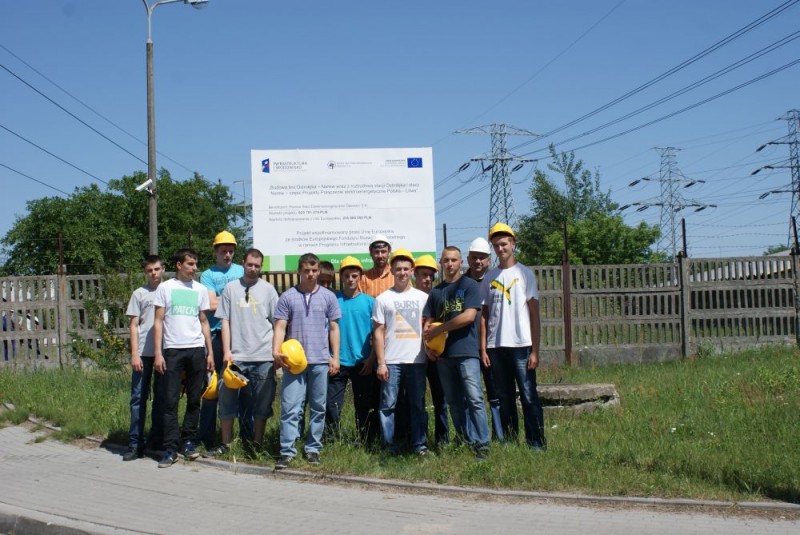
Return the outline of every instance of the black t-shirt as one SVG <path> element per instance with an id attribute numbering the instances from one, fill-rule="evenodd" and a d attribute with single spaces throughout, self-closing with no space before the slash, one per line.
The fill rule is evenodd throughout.
<path id="1" fill-rule="evenodd" d="M 434 287 L 429 296 L 423 312 L 423 316 L 438 322 L 445 322 L 457 316 L 465 310 L 472 308 L 480 311 L 481 307 L 480 286 L 474 279 L 463 276 L 453 283 L 443 282 Z M 478 357 L 479 353 L 477 336 L 479 319 L 477 315 L 475 321 L 468 326 L 449 332 L 443 357 Z"/>

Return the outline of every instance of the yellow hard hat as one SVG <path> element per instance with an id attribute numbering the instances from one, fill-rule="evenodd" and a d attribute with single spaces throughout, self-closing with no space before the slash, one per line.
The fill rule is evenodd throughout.
<path id="1" fill-rule="evenodd" d="M 280 352 L 286 355 L 286 364 L 287 362 L 289 372 L 295 375 L 302 373 L 307 368 L 307 359 L 303 348 L 299 341 L 295 339 L 287 339 L 280 345 Z"/>
<path id="2" fill-rule="evenodd" d="M 438 267 L 436 261 L 431 255 L 427 254 L 419 257 L 415 260 L 415 268 L 423 267 L 432 269 L 436 272 L 438 272 Z"/>
<path id="3" fill-rule="evenodd" d="M 497 223 L 489 230 L 489 240 L 491 240 L 495 234 L 505 234 L 509 235 L 513 238 L 515 238 L 515 234 L 511 227 L 504 223 Z"/>
<path id="4" fill-rule="evenodd" d="M 206 385 L 201 397 L 208 400 L 214 400 L 218 398 L 219 378 L 217 372 L 213 371 L 207 373 L 206 381 Z"/>
<path id="5" fill-rule="evenodd" d="M 357 268 L 363 272 L 363 267 L 359 260 L 352 256 L 348 256 L 342 259 L 339 269 L 340 274 L 345 268 Z"/>
<path id="6" fill-rule="evenodd" d="M 448 333 L 444 332 L 430 340 L 426 340 L 425 343 L 426 345 L 436 357 L 439 357 L 444 351 Z M 443 324 L 440 322 L 431 322 L 431 328 L 436 327 Z"/>
<path id="7" fill-rule="evenodd" d="M 223 372 L 223 381 L 226 387 L 235 390 L 243 387 L 248 384 L 248 379 L 243 374 L 241 369 L 236 364 L 229 362 Z"/>
<path id="8" fill-rule="evenodd" d="M 400 258 L 404 258 L 410 260 L 414 265 L 414 260 L 413 256 L 409 250 L 403 248 L 399 248 L 391 254 L 390 263 L 393 263 L 396 259 Z"/>
<path id="9" fill-rule="evenodd" d="M 215 235 L 213 243 L 213 247 L 224 244 L 228 244 L 236 246 L 238 245 L 235 236 L 231 233 L 227 231 L 222 231 Z"/>

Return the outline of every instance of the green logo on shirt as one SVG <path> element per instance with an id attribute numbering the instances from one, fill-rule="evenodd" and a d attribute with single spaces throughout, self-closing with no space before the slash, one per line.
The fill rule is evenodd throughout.
<path id="1" fill-rule="evenodd" d="M 195 291 L 183 289 L 171 289 L 171 305 L 170 314 L 178 316 L 197 316 L 199 312 L 198 299 L 198 295 Z"/>

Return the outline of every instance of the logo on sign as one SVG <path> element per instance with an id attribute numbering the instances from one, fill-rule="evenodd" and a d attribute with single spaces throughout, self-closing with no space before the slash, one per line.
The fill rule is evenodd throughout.
<path id="1" fill-rule="evenodd" d="M 270 159 L 268 158 L 261 161 L 262 168 L 262 172 L 265 173 L 270 173 Z"/>
<path id="2" fill-rule="evenodd" d="M 423 166 L 423 159 L 420 157 L 414 157 L 410 158 L 407 158 L 407 167 L 410 168 L 422 168 Z"/>

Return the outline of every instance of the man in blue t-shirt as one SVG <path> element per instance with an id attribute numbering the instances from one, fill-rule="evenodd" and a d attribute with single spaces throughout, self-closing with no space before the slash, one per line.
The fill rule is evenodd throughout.
<path id="1" fill-rule="evenodd" d="M 475 449 L 478 460 L 486 459 L 489 449 L 490 436 L 481 380 L 478 338 L 478 311 L 481 307 L 480 286 L 472 279 L 461 274 L 462 259 L 460 249 L 450 245 L 444 249 L 440 260 L 444 280 L 431 291 L 423 311 L 424 323 L 424 337 L 427 342 L 444 332 L 448 335 L 442 356 L 435 356 L 428 349 L 428 357 L 432 360 L 438 360 L 440 378 L 456 433 Z M 432 322 L 442 322 L 439 326 L 432 327 Z"/>
<path id="2" fill-rule="evenodd" d="M 378 436 L 377 412 L 372 409 L 376 402 L 379 385 L 374 373 L 372 362 L 369 358 L 372 352 L 372 323 L 371 316 L 376 298 L 360 291 L 359 284 L 364 271 L 359 259 L 349 256 L 343 259 L 340 266 L 340 277 L 343 290 L 336 293 L 342 316 L 339 322 L 340 334 L 340 364 L 339 373 L 330 377 L 328 381 L 326 412 L 326 436 L 332 438 L 340 438 L 340 417 L 344 401 L 346 387 L 349 380 L 352 385 L 356 422 L 360 440 L 367 441 Z"/>
<path id="3" fill-rule="evenodd" d="M 227 231 L 221 231 L 215 237 L 213 244 L 216 264 L 203 272 L 200 277 L 200 283 L 208 289 L 210 309 L 208 316 L 209 325 L 211 332 L 212 346 L 215 359 L 214 366 L 217 373 L 221 374 L 223 363 L 222 332 L 221 320 L 215 317 L 222 292 L 227 284 L 244 276 L 244 269 L 241 265 L 233 263 L 237 244 L 235 236 Z M 203 399 L 201 408 L 199 438 L 204 444 L 207 450 L 212 450 L 216 439 L 217 399 L 211 400 Z M 243 438 L 248 439 L 252 438 L 253 414 L 244 414 L 239 410 L 240 434 Z"/>

